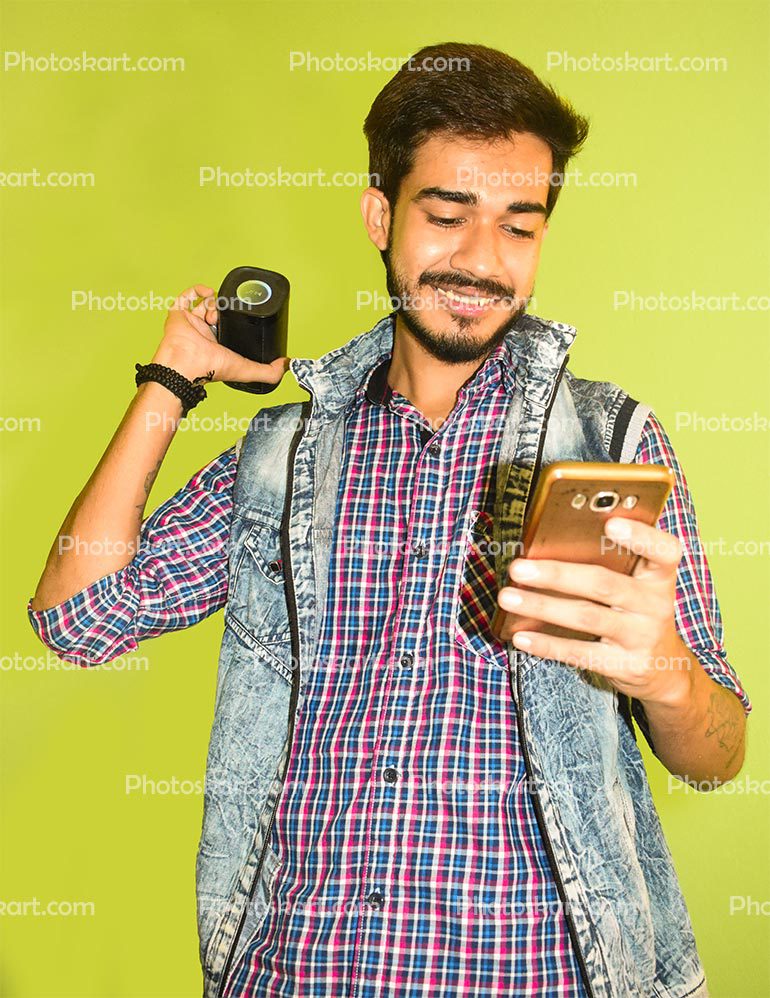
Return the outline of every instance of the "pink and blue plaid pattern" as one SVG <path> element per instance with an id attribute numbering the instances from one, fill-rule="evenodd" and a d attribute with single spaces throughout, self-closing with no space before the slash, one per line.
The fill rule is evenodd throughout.
<path id="1" fill-rule="evenodd" d="M 576 996 L 585 992 L 526 784 L 504 648 L 486 629 L 496 598 L 493 560 L 481 543 L 491 535 L 495 456 L 515 379 L 514 361 L 503 342 L 467 382 L 449 419 L 435 433 L 412 403 L 387 387 L 387 356 L 377 365 L 349 408 L 327 600 L 316 662 L 304 670 L 305 700 L 297 718 L 293 751 L 273 828 L 272 847 L 282 860 L 271 909 L 231 975 L 226 998 L 256 995 L 356 996 L 523 995 Z M 143 547 L 133 562 L 53 608 L 28 613 L 43 642 L 69 661 L 103 662 L 134 649 L 140 640 L 193 624 L 225 605 L 227 594 L 227 547 L 236 456 L 233 446 L 203 468 L 142 524 Z M 658 525 L 680 536 L 685 549 L 677 584 L 677 622 L 683 638 L 712 676 L 737 694 L 748 714 L 752 704 L 724 655 L 719 609 L 685 479 L 661 424 L 649 415 L 635 460 L 674 467 L 678 482 Z"/>

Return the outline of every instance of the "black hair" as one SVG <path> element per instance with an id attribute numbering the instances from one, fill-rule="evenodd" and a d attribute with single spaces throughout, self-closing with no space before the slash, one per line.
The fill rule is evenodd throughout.
<path id="1" fill-rule="evenodd" d="M 404 63 L 376 97 L 364 122 L 364 132 L 368 141 L 370 182 L 384 193 L 394 210 L 401 183 L 412 168 L 415 153 L 421 144 L 435 134 L 492 140 L 508 138 L 512 132 L 530 132 L 545 141 L 552 150 L 551 181 L 545 207 L 549 216 L 561 190 L 565 165 L 580 149 L 588 134 L 589 122 L 528 67 L 502 51 L 480 45 L 450 42 L 424 47 Z"/>

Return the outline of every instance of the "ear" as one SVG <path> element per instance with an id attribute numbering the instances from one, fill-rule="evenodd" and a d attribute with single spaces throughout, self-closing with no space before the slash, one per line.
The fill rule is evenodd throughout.
<path id="1" fill-rule="evenodd" d="M 390 206 L 387 198 L 378 188 L 368 187 L 361 195 L 360 207 L 369 238 L 380 251 L 384 251 L 387 247 L 389 229 L 391 222 Z"/>
<path id="2" fill-rule="evenodd" d="M 544 238 L 548 231 L 549 227 L 549 222 L 545 222 L 544 226 L 543 227 L 543 238 Z"/>

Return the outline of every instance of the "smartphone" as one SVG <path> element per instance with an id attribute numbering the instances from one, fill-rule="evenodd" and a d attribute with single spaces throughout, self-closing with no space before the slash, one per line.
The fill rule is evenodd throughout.
<path id="1" fill-rule="evenodd" d="M 611 516 L 621 516 L 655 526 L 676 480 L 672 469 L 662 465 L 591 462 L 558 462 L 542 467 L 523 527 L 520 549 L 522 558 L 547 559 L 598 565 L 631 575 L 640 557 L 621 546 L 604 533 L 604 521 Z M 490 626 L 496 637 L 502 641 L 501 632 L 507 620 L 513 622 L 513 631 L 527 630 L 582 640 L 598 640 L 597 636 L 534 619 L 504 609 L 497 605 Z M 579 598 L 562 593 L 539 589 L 542 593 L 563 598 Z"/>

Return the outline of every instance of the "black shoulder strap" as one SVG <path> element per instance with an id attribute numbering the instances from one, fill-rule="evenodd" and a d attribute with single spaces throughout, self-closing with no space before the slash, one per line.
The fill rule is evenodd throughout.
<path id="1" fill-rule="evenodd" d="M 623 454 L 624 446 L 633 414 L 640 405 L 638 401 L 627 395 L 622 404 L 616 416 L 609 448 L 609 452 L 613 461 L 620 462 Z"/>
<path id="2" fill-rule="evenodd" d="M 616 416 L 609 448 L 609 452 L 613 461 L 620 462 L 625 457 L 627 463 L 633 459 L 645 420 L 650 410 L 627 394 L 621 405 Z M 636 734 L 632 720 L 635 719 L 653 753 L 655 749 L 651 736 L 649 725 L 643 706 L 639 701 L 627 695 L 618 693 L 618 709 L 636 740 Z"/>

